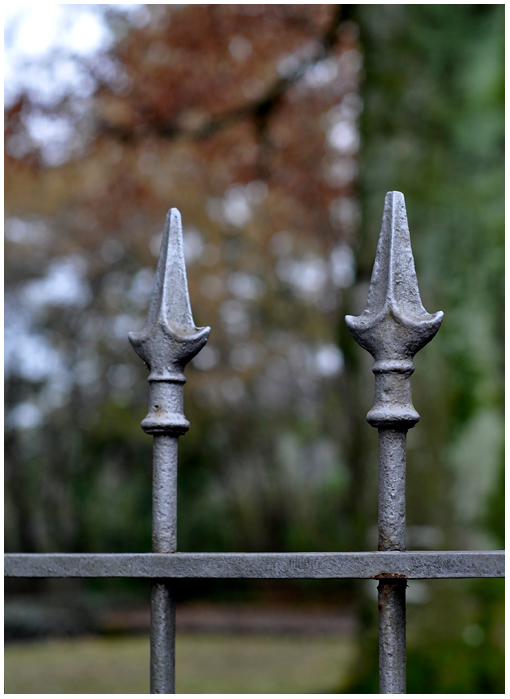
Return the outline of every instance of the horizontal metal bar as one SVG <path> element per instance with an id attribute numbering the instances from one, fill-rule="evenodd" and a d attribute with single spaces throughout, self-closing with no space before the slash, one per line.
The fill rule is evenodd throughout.
<path id="1" fill-rule="evenodd" d="M 180 578 L 323 579 L 356 578 L 360 579 L 402 577 L 411 579 L 504 577 L 504 551 L 442 551 L 390 552 L 292 553 L 183 553 L 163 554 L 141 553 L 119 554 L 5 554 L 4 574 L 8 577 L 53 578 L 125 577 L 138 578 Z"/>

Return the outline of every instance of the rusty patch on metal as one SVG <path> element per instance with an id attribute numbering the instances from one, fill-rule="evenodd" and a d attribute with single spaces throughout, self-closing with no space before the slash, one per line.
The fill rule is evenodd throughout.
<path id="1" fill-rule="evenodd" d="M 380 573 L 371 577 L 371 579 L 381 580 L 388 579 L 407 579 L 407 576 L 405 574 L 391 573 Z"/>

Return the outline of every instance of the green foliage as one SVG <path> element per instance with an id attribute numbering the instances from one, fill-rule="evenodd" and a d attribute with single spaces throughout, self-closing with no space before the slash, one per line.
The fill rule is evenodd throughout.
<path id="1" fill-rule="evenodd" d="M 499 454 L 503 439 L 502 412 L 504 194 L 503 157 L 504 122 L 503 105 L 503 5 L 465 5 L 361 6 L 356 7 L 365 54 L 364 110 L 361 123 L 363 140 L 360 181 L 364 219 L 359 257 L 362 276 L 369 273 L 379 222 L 382 197 L 387 189 L 398 189 L 405 193 L 417 270 L 425 307 L 431 311 L 442 309 L 446 317 L 435 341 L 417 359 L 414 399 L 423 420 L 419 428 L 429 431 L 423 444 L 431 444 L 426 466 L 430 479 L 441 480 L 440 472 L 447 472 L 453 488 L 462 488 L 462 481 L 475 479 L 479 464 L 462 462 L 469 434 L 484 423 L 482 439 L 494 446 L 486 451 Z M 480 489 L 479 500 L 461 521 L 467 532 L 461 545 L 469 547 L 469 536 L 476 537 L 479 515 L 490 487 Z M 495 479 L 499 458 L 488 454 L 486 467 Z M 442 520 L 441 513 L 434 509 L 434 520 Z M 408 471 L 413 472 L 412 454 Z"/>
<path id="2" fill-rule="evenodd" d="M 365 104 L 362 120 L 363 152 L 360 181 L 364 220 L 359 257 L 362 275 L 368 275 L 378 229 L 382 196 L 387 189 L 398 189 L 405 193 L 417 271 L 425 307 L 431 312 L 442 308 L 446 317 L 436 339 L 416 360 L 417 371 L 413 381 L 413 399 L 423 419 L 409 437 L 408 476 L 408 525 L 430 523 L 443 530 L 442 548 L 489 548 L 503 545 L 503 475 L 501 457 L 503 446 L 503 241 L 504 232 L 503 157 L 504 120 L 503 111 L 503 6 L 494 5 L 439 5 L 359 6 L 356 11 L 365 53 Z M 503 657 L 501 630 L 504 591 L 500 581 L 481 580 L 470 584 L 429 582 L 430 598 L 419 614 L 417 605 L 408 604 L 408 693 L 502 693 Z M 352 682 L 341 691 L 377 694 L 377 642 L 372 630 L 376 620 L 372 615 L 360 651 L 360 666 Z"/>

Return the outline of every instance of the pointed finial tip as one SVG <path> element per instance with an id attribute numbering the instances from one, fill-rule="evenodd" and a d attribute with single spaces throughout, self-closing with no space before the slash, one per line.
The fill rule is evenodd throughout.
<path id="1" fill-rule="evenodd" d="M 182 230 L 182 218 L 180 212 L 177 208 L 172 207 L 168 211 L 166 218 L 166 227 L 169 233 L 178 232 Z"/>
<path id="2" fill-rule="evenodd" d="M 381 232 L 377 249 L 366 308 L 360 317 L 347 316 L 345 320 L 348 328 L 358 343 L 376 357 L 389 356 L 393 354 L 393 359 L 402 353 L 412 356 L 432 338 L 440 327 L 443 313 L 429 314 L 423 307 L 420 296 L 412 252 L 403 192 L 391 191 L 386 194 Z M 395 327 L 400 329 L 395 336 Z"/>
<path id="3" fill-rule="evenodd" d="M 167 212 L 166 223 L 147 318 L 141 332 L 128 334 L 129 339 L 135 350 L 151 369 L 153 375 L 163 375 L 167 366 L 183 366 L 198 353 L 207 340 L 210 331 L 209 327 L 197 328 L 193 320 L 189 296 L 183 245 L 181 214 L 177 208 L 172 208 Z"/>
<path id="4" fill-rule="evenodd" d="M 386 193 L 384 206 L 385 210 L 388 207 L 396 204 L 404 207 L 405 210 L 405 198 L 403 193 L 399 191 L 393 190 Z"/>

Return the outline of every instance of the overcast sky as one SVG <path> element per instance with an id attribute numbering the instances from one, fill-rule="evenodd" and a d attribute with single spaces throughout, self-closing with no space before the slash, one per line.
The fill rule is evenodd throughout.
<path id="1" fill-rule="evenodd" d="M 133 17 L 137 14 L 139 19 L 143 19 L 142 4 L 99 4 L 7 3 L 4 10 L 5 26 L 5 99 L 7 104 L 11 103 L 23 88 L 29 90 L 32 97 L 43 102 L 52 101 L 63 94 L 80 79 L 78 60 L 108 48 L 114 39 L 104 19 L 105 11 L 114 8 Z M 50 61 L 58 53 L 59 61 Z"/>

